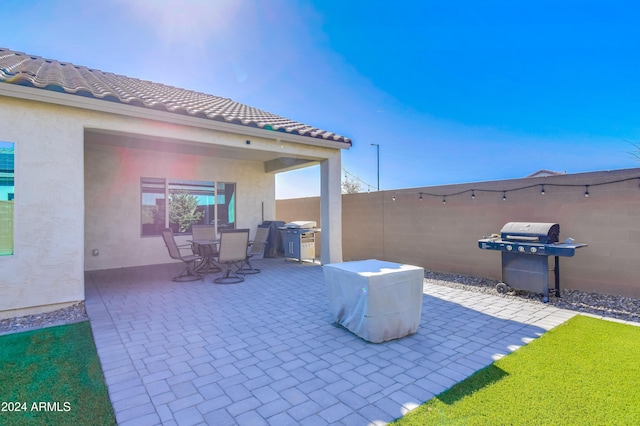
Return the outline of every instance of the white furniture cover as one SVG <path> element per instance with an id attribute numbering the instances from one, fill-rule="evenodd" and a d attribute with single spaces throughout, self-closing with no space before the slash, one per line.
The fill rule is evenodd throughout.
<path id="1" fill-rule="evenodd" d="M 329 264 L 322 266 L 332 311 L 335 321 L 363 339 L 376 343 L 403 337 L 416 332 L 420 323 L 423 294 L 424 268 L 371 259 L 367 260 Z"/>

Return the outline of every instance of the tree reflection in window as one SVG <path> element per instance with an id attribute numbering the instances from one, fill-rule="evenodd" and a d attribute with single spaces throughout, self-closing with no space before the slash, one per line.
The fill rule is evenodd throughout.
<path id="1" fill-rule="evenodd" d="M 142 236 L 155 235 L 160 235 L 162 228 L 169 227 L 177 234 L 187 234 L 191 232 L 191 224 L 211 224 L 216 225 L 218 229 L 235 229 L 235 183 L 219 183 L 208 181 L 201 181 L 155 178 L 141 178 L 141 232 Z M 168 200 L 168 211 L 166 211 L 166 200 Z M 217 186 L 217 200 L 216 197 L 216 184 Z"/>

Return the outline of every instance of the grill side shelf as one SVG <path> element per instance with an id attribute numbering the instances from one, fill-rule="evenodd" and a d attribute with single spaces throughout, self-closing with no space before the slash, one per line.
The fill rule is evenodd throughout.
<path id="1" fill-rule="evenodd" d="M 572 244 L 566 243 L 540 244 L 517 242 L 489 239 L 481 239 L 477 241 L 479 249 L 504 251 L 531 255 L 558 256 L 569 257 L 573 257 L 577 248 L 588 246 L 586 244 Z"/>
<path id="2" fill-rule="evenodd" d="M 575 244 L 561 243 L 557 243 L 548 246 L 547 253 L 549 255 L 559 256 L 570 257 L 574 256 L 576 249 L 587 246 L 587 244 Z"/>

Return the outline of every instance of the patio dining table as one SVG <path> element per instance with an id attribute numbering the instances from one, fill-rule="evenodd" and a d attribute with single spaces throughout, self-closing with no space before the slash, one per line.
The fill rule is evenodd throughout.
<path id="1" fill-rule="evenodd" d="M 196 239 L 187 241 L 195 246 L 194 251 L 203 258 L 203 262 L 196 270 L 196 272 L 212 273 L 221 271 L 219 266 L 215 262 L 215 257 L 218 252 L 218 246 L 221 240 L 215 239 Z"/>

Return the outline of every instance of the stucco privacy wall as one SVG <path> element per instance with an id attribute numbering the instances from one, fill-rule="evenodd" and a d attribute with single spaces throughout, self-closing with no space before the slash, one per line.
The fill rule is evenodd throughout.
<path id="1" fill-rule="evenodd" d="M 15 142 L 15 195 L 14 230 L 14 256 L 0 256 L 0 318 L 11 316 L 14 309 L 72 302 L 84 299 L 84 264 L 83 255 L 84 209 L 83 168 L 78 166 L 83 163 L 84 140 L 83 127 L 76 117 L 63 108 L 0 97 L 0 140 Z"/>
<path id="2" fill-rule="evenodd" d="M 499 279 L 501 275 L 501 257 L 499 252 L 482 250 L 477 247 L 477 239 L 500 231 L 504 224 L 511 221 L 552 222 L 560 224 L 561 239 L 572 238 L 589 246 L 578 250 L 573 258 L 560 258 L 562 287 L 640 298 L 640 178 L 604 186 L 597 183 L 640 177 L 640 168 L 613 171 L 430 187 L 347 195 L 343 195 L 343 251 L 345 260 L 375 258 L 418 265 L 434 271 L 449 272 Z M 288 221 L 300 217 L 311 219 L 318 218 L 319 202 L 316 197 L 296 200 L 277 200 L 276 211 L 277 219 Z M 423 201 L 419 201 L 419 193 L 450 194 L 476 188 L 474 200 L 470 192 L 446 198 L 446 204 L 442 204 L 442 197 L 423 196 Z M 536 184 L 545 184 L 545 195 L 541 195 L 541 186 L 506 193 L 506 201 L 502 201 L 503 191 Z M 588 199 L 584 195 L 584 185 L 590 185 Z M 553 184 L 579 185 L 574 187 L 558 187 Z M 488 193 L 480 189 L 499 191 Z"/>
<path id="3" fill-rule="evenodd" d="M 212 157 L 180 154 L 169 152 L 154 152 L 146 150 L 87 143 L 85 154 L 86 186 L 86 203 L 85 266 L 86 270 L 105 269 L 171 262 L 161 236 L 140 237 L 141 198 L 140 193 L 140 177 L 149 177 L 230 182 L 236 183 L 236 200 L 237 228 L 250 228 L 252 237 L 262 220 L 262 205 L 268 218 L 274 218 L 275 181 L 273 175 L 264 173 L 264 165 L 260 162 L 239 161 Z M 178 244 L 186 243 L 190 236 L 176 236 Z M 92 256 L 93 249 L 98 249 L 100 254 Z"/>

